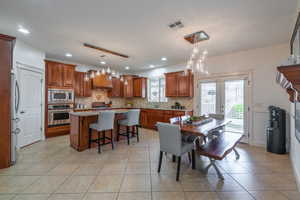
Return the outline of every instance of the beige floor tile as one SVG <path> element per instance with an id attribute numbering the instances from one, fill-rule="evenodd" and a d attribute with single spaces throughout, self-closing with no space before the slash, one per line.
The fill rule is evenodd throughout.
<path id="1" fill-rule="evenodd" d="M 222 200 L 218 197 L 217 193 L 213 192 L 185 192 L 185 194 L 186 200 Z"/>
<path id="2" fill-rule="evenodd" d="M 56 192 L 57 193 L 85 193 L 88 189 L 91 184 L 96 177 L 97 176 L 71 176 L 62 184 Z"/>
<path id="3" fill-rule="evenodd" d="M 185 196 L 183 192 L 153 192 L 152 195 L 152 200 L 186 200 Z"/>
<path id="4" fill-rule="evenodd" d="M 151 200 L 151 193 L 149 192 L 136 192 L 122 193 L 123 192 L 119 193 L 118 198 L 117 200 Z"/>
<path id="5" fill-rule="evenodd" d="M 12 200 L 46 200 L 48 199 L 50 195 L 40 194 L 30 194 L 32 195 L 26 194 L 22 194 L 17 196 Z"/>
<path id="6" fill-rule="evenodd" d="M 124 178 L 121 188 L 120 192 L 144 192 L 151 191 L 151 184 L 150 175 L 125 175 Z"/>
<path id="7" fill-rule="evenodd" d="M 225 200 L 256 200 L 247 192 L 219 192 L 218 195 L 220 199 Z"/>
<path id="8" fill-rule="evenodd" d="M 116 200 L 118 193 L 87 193 L 83 199 L 84 200 Z"/>
<path id="9" fill-rule="evenodd" d="M 299 200 L 300 198 L 300 192 L 298 191 L 282 191 L 280 192 L 290 200 Z"/>
<path id="10" fill-rule="evenodd" d="M 8 195 L 0 194 L 0 200 L 10 200 L 14 198 L 16 196 L 14 195 Z"/>
<path id="11" fill-rule="evenodd" d="M 224 178 L 224 180 L 219 179 L 217 176 L 213 176 L 211 175 L 207 176 L 207 180 L 208 180 L 213 190 L 220 191 L 240 191 L 244 192 L 244 190 L 240 185 L 239 183 L 234 180 L 234 179 L 229 176 L 225 174 L 223 174 Z"/>
<path id="12" fill-rule="evenodd" d="M 27 187 L 30 185 L 40 177 L 38 176 L 0 176 L 0 193 L 17 193 L 22 191 Z"/>
<path id="13" fill-rule="evenodd" d="M 208 180 L 206 176 L 190 175 L 185 175 L 181 177 L 181 185 L 184 191 L 195 191 L 193 192 L 200 191 L 213 191 L 213 188 Z"/>
<path id="14" fill-rule="evenodd" d="M 100 175 L 98 176 L 97 176 L 93 184 L 90 186 L 89 191 L 90 192 L 119 192 L 123 178 L 123 175 L 114 175 L 106 176 Z"/>
<path id="15" fill-rule="evenodd" d="M 129 162 L 127 165 L 126 172 L 124 173 L 129 174 L 150 174 L 150 163 L 148 162 Z"/>
<path id="16" fill-rule="evenodd" d="M 176 176 L 172 176 L 164 174 L 156 174 L 151 176 L 152 191 L 164 191 L 169 192 L 174 191 L 183 191 L 183 189 L 180 182 L 176 181 Z"/>
<path id="17" fill-rule="evenodd" d="M 102 165 L 96 164 L 83 164 L 78 167 L 80 168 L 78 168 L 74 171 L 73 175 L 85 175 L 83 176 L 88 175 L 97 175 L 101 172 L 100 171 L 103 167 Z"/>
<path id="18" fill-rule="evenodd" d="M 100 172 L 100 175 L 105 175 L 120 174 L 124 174 L 126 169 L 127 163 L 128 162 L 122 162 L 118 163 L 114 162 L 112 163 L 108 163 L 104 165 Z"/>
<path id="19" fill-rule="evenodd" d="M 84 196 L 84 194 L 53 194 L 53 196 L 52 194 L 48 200 L 82 200 Z"/>
<path id="20" fill-rule="evenodd" d="M 60 186 L 67 178 L 66 176 L 43 176 L 41 177 L 31 185 L 21 192 L 24 193 L 50 193 L 48 194 L 55 192 Z"/>
<path id="21" fill-rule="evenodd" d="M 61 164 L 57 166 L 48 172 L 49 175 L 69 175 L 73 174 L 76 169 L 79 168 L 79 164 Z"/>
<path id="22" fill-rule="evenodd" d="M 278 191 L 250 191 L 250 193 L 254 196 L 256 200 L 288 200 L 288 198 L 284 195 Z"/>

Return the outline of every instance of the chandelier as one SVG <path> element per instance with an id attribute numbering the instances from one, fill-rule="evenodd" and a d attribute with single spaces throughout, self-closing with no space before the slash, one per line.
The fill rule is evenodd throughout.
<path id="1" fill-rule="evenodd" d="M 120 72 L 114 71 L 116 70 L 111 70 L 110 66 L 109 68 L 108 66 L 105 70 L 105 68 L 101 68 L 96 71 L 96 72 L 93 70 L 86 72 L 85 77 L 85 81 L 90 81 L 88 80 L 93 79 L 97 76 L 104 75 L 108 75 L 108 79 L 110 80 L 114 77 L 118 79 L 122 82 L 124 81 L 124 79 Z"/>
<path id="2" fill-rule="evenodd" d="M 203 31 L 198 31 L 200 32 L 193 33 L 189 35 L 185 36 L 185 39 L 190 42 L 193 46 L 193 48 L 188 60 L 187 63 L 185 72 L 187 75 L 188 71 L 191 71 L 193 73 L 203 74 L 208 75 L 209 73 L 205 64 L 207 64 L 206 63 L 208 52 L 206 49 L 201 50 L 199 43 L 201 41 L 208 40 L 209 38 L 209 36 Z"/>

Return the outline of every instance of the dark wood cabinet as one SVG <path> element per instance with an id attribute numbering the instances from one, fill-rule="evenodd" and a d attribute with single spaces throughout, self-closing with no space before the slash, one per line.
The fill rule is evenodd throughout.
<path id="1" fill-rule="evenodd" d="M 178 95 L 177 90 L 177 73 L 168 73 L 166 74 L 165 75 L 165 79 L 166 83 L 165 88 L 166 86 L 165 91 L 165 96 L 168 97 L 176 97 Z"/>
<path id="2" fill-rule="evenodd" d="M 146 98 L 147 94 L 147 78 L 141 77 L 137 77 L 139 78 L 133 78 L 133 96 L 136 97 Z"/>
<path id="3" fill-rule="evenodd" d="M 124 82 L 120 81 L 120 79 L 113 77 L 112 80 L 112 89 L 108 91 L 108 96 L 111 97 L 123 97 L 123 83 Z"/>
<path id="4" fill-rule="evenodd" d="M 74 73 L 75 71 L 74 66 L 68 65 L 62 65 L 63 71 L 63 87 L 68 87 L 72 88 L 73 87 L 74 77 Z"/>
<path id="5" fill-rule="evenodd" d="M 193 82 L 193 75 L 189 70 L 188 74 L 186 74 L 182 71 L 178 71 L 180 72 L 175 72 L 167 73 L 165 74 L 166 82 L 166 97 L 193 97 L 193 89 L 194 91 Z"/>
<path id="6" fill-rule="evenodd" d="M 85 79 L 85 73 L 83 72 L 75 72 L 75 88 L 74 86 L 75 92 L 74 90 L 76 98 L 77 97 L 88 97 L 92 96 L 92 84 L 90 78 L 87 82 Z"/>
<path id="7" fill-rule="evenodd" d="M 193 113 L 192 111 L 188 111 L 172 110 L 151 109 L 143 109 L 141 110 L 140 123 L 143 128 L 156 129 L 156 123 L 159 122 L 164 122 L 168 123 L 170 122 L 170 118 L 181 116 L 184 116 L 185 114 L 190 115 L 194 114 Z"/>
<path id="8" fill-rule="evenodd" d="M 105 74 L 100 74 L 102 75 L 94 76 L 96 77 L 92 79 L 92 87 L 95 89 L 111 89 L 112 87 L 112 79 L 109 79 L 109 75 Z"/>
<path id="9" fill-rule="evenodd" d="M 13 56 L 13 50 L 15 38 L 8 36 L 0 34 L 0 86 L 1 84 L 0 91 L 0 122 L 0 169 L 9 167 L 11 164 L 11 86 L 12 88 L 11 81 L 11 71 L 13 63 L 12 64 Z"/>
<path id="10" fill-rule="evenodd" d="M 123 96 L 126 98 L 132 98 L 133 96 L 133 76 L 131 75 L 126 75 L 122 76 L 124 77 L 124 83 L 123 92 Z"/>
<path id="11" fill-rule="evenodd" d="M 72 89 L 74 85 L 74 77 L 75 65 L 66 64 L 52 61 L 45 60 L 46 66 L 46 70 L 47 82 L 47 86 L 50 88 L 61 88 Z"/>

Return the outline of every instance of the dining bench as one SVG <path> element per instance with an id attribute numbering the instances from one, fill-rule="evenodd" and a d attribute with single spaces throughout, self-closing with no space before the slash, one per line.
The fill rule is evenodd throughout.
<path id="1" fill-rule="evenodd" d="M 217 160 L 223 160 L 227 155 L 233 151 L 235 152 L 236 158 L 238 160 L 240 156 L 236 149 L 235 148 L 239 142 L 240 142 L 243 137 L 243 134 L 235 133 L 224 131 L 219 134 L 219 135 L 214 137 L 210 140 L 204 144 L 200 146 L 198 150 L 198 154 L 204 156 L 208 157 L 210 161 L 210 164 L 205 168 L 207 172 L 210 167 L 214 167 L 217 173 L 219 178 L 224 181 L 224 178 L 220 171 L 215 162 Z"/>

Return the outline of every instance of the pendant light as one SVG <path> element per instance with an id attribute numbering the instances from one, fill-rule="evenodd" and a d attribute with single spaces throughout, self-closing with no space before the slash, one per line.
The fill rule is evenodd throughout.
<path id="1" fill-rule="evenodd" d="M 85 81 L 89 81 L 89 77 L 87 73 L 86 72 L 84 79 Z"/>
<path id="2" fill-rule="evenodd" d="M 101 74 L 100 70 L 97 70 L 96 75 L 97 76 L 99 76 Z"/>
<path id="3" fill-rule="evenodd" d="M 104 68 L 102 68 L 101 73 L 102 75 L 106 75 L 104 74 L 106 73 Z"/>
<path id="4" fill-rule="evenodd" d="M 109 66 L 106 71 L 109 75 L 111 72 L 111 70 Z"/>
<path id="5" fill-rule="evenodd" d="M 90 75 L 91 80 L 92 79 L 95 78 L 95 72 L 93 70 Z"/>

